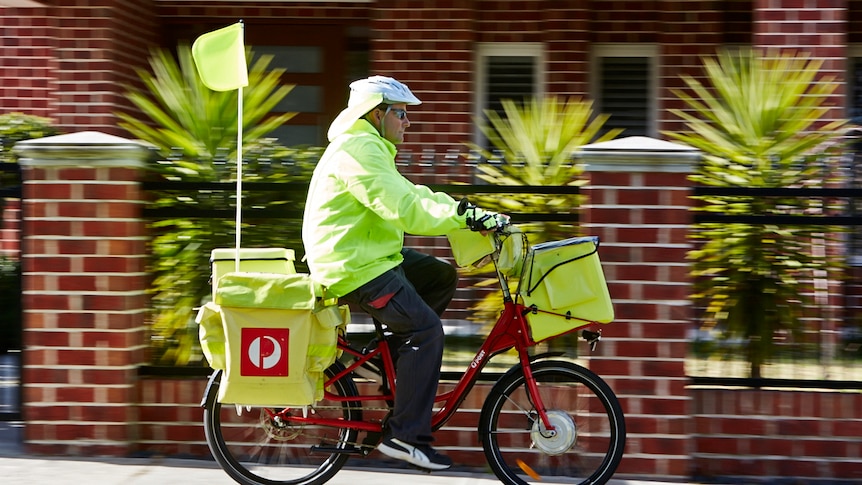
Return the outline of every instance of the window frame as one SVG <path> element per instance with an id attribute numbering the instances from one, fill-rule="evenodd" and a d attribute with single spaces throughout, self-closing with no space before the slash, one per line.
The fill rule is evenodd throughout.
<path id="1" fill-rule="evenodd" d="M 601 59 L 611 57 L 642 57 L 648 59 L 647 116 L 646 136 L 658 138 L 658 99 L 659 93 L 658 64 L 660 53 L 659 45 L 655 44 L 635 43 L 596 43 L 591 45 L 589 65 L 589 87 L 590 97 L 594 102 L 594 113 L 599 114 L 603 113 L 601 102 L 601 88 L 600 63 Z M 624 132 L 621 136 L 628 136 Z"/>
<path id="2" fill-rule="evenodd" d="M 507 43 L 498 43 L 480 43 L 476 44 L 474 65 L 476 66 L 474 83 L 473 118 L 478 120 L 484 118 L 485 100 L 488 82 L 487 73 L 488 59 L 492 57 L 532 57 L 535 80 L 532 95 L 538 98 L 544 96 L 546 88 L 546 54 L 544 45 L 540 43 L 527 42 Z M 479 144 L 483 143 L 483 135 L 475 122 L 472 137 L 474 143 Z"/>

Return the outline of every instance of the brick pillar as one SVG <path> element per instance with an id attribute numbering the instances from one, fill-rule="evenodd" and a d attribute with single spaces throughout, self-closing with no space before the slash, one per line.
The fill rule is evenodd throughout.
<path id="1" fill-rule="evenodd" d="M 22 376 L 26 450 L 37 453 L 83 455 L 123 455 L 129 453 L 136 438 L 137 367 L 144 362 L 146 345 L 145 314 L 147 308 L 145 262 L 145 226 L 140 214 L 143 203 L 139 183 L 143 164 L 150 152 L 144 145 L 99 132 L 83 132 L 20 142 L 14 149 L 20 155 L 23 183 L 23 237 L 22 246 L 24 347 Z"/>
<path id="2" fill-rule="evenodd" d="M 629 137 L 582 147 L 579 159 L 585 166 L 589 182 L 583 191 L 587 198 L 581 225 L 585 234 L 596 235 L 601 239 L 599 252 L 615 308 L 615 322 L 602 327 L 604 338 L 595 352 L 587 355 L 590 368 L 606 379 L 621 400 L 627 423 L 626 452 L 618 472 L 643 477 L 689 477 L 691 441 L 690 432 L 690 399 L 686 387 L 689 382 L 684 369 L 688 346 L 687 331 L 690 325 L 690 306 L 688 298 L 691 292 L 686 255 L 689 246 L 687 235 L 691 223 L 688 176 L 693 170 L 700 152 L 683 146 L 646 137 Z"/>
<path id="3" fill-rule="evenodd" d="M 811 58 L 823 61 L 820 76 L 835 79 L 829 82 L 839 84 L 829 105 L 833 108 L 820 119 L 822 124 L 846 118 L 845 110 L 848 15 L 848 0 L 822 0 L 803 2 L 777 2 L 773 0 L 755 0 L 753 15 L 753 47 L 764 50 L 776 49 L 810 54 Z"/>

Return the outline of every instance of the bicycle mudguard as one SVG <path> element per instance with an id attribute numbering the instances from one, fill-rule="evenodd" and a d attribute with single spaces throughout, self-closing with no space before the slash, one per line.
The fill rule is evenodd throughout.
<path id="1" fill-rule="evenodd" d="M 222 370 L 215 370 L 210 376 L 207 383 L 200 405 L 203 409 L 207 407 L 208 401 L 216 399 L 217 393 L 211 391 L 215 391 L 218 387 L 220 383 Z"/>

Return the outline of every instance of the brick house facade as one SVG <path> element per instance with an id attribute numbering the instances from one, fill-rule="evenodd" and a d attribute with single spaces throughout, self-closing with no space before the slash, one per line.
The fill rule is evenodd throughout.
<path id="1" fill-rule="evenodd" d="M 66 132 L 92 129 L 123 136 L 114 112 L 132 110 L 122 92 L 138 83 L 135 70 L 145 68 L 149 48 L 193 41 L 199 34 L 243 19 L 248 45 L 268 47 L 282 53 L 299 48 L 318 48 L 318 59 L 305 58 L 285 75 L 286 82 L 317 89 L 309 92 L 320 102 L 290 123 L 319 128 L 315 140 L 323 145 L 321 133 L 344 103 L 348 80 L 372 73 L 391 75 L 407 83 L 425 103 L 412 114 L 413 127 L 405 148 L 445 151 L 475 137 L 474 118 L 488 103 L 479 97 L 488 81 L 480 70 L 486 57 L 536 56 L 532 93 L 601 99 L 601 59 L 608 57 L 648 57 L 651 104 L 643 134 L 656 137 L 682 127 L 668 110 L 683 107 L 671 90 L 683 87 L 680 74 L 700 75 L 700 57 L 713 54 L 719 46 L 775 47 L 806 51 L 825 62 L 823 73 L 839 84 L 830 118 L 844 118 L 855 101 L 848 91 L 848 61 L 862 56 L 855 46 L 862 45 L 862 0 L 803 0 L 793 1 L 755 0 L 666 2 L 561 1 L 537 0 L 518 2 L 440 0 L 432 3 L 415 0 L 390 0 L 330 2 L 262 1 L 254 2 L 159 0 L 124 1 L 118 0 L 4 0 L 4 4 L 41 4 L 45 7 L 4 7 L 0 102 L 4 109 L 51 117 Z"/>
<path id="2" fill-rule="evenodd" d="M 613 1 L 363 0 L 343 2 L 140 0 L 0 0 L 3 47 L 0 69 L 0 107 L 53 118 L 66 133 L 87 132 L 77 140 L 87 154 L 58 163 L 33 144 L 25 174 L 24 266 L 26 365 L 24 371 L 25 444 L 29 452 L 78 455 L 155 453 L 207 455 L 197 406 L 203 383 L 193 380 L 141 378 L 135 372 L 145 361 L 143 239 L 138 188 L 139 150 L 123 138 L 115 112 L 133 110 L 123 94 L 126 85 L 137 85 L 135 69 L 145 68 L 149 47 L 170 47 L 241 18 L 246 24 L 247 44 L 279 50 L 288 47 L 311 48 L 317 60 L 300 57 L 300 70 L 286 74 L 285 81 L 304 86 L 319 103 L 290 122 L 284 136 L 318 137 L 343 104 L 348 80 L 371 73 L 389 74 L 407 83 L 425 103 L 413 112 L 406 150 L 445 152 L 476 136 L 473 119 L 491 98 L 493 59 L 533 59 L 531 92 L 596 99 L 602 112 L 615 92 L 603 92 L 603 58 L 644 59 L 644 109 L 633 128 L 653 138 L 682 127 L 668 110 L 683 107 L 671 91 L 682 86 L 680 74 L 700 75 L 700 57 L 724 45 L 799 49 L 825 61 L 823 74 L 839 84 L 828 120 L 854 116 L 855 88 L 850 74 L 862 35 L 862 0 L 639 1 Z M 862 403 L 856 393 L 693 389 L 685 374 L 688 284 L 684 263 L 690 167 L 682 163 L 672 169 L 636 171 L 593 166 L 584 223 L 603 238 L 605 268 L 616 301 L 617 321 L 606 329 L 607 341 L 588 362 L 618 392 L 625 409 L 630 436 L 620 475 L 633 477 L 674 478 L 721 475 L 861 479 Z M 476 443 L 466 424 L 463 431 L 447 433 L 443 447 Z M 472 391 L 477 403 L 486 388 Z M 656 230 L 645 237 L 644 225 Z"/>

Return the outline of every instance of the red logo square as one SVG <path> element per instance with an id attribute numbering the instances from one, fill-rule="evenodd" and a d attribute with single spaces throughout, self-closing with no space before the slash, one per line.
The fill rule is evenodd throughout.
<path id="1" fill-rule="evenodd" d="M 288 356 L 289 342 L 289 330 L 277 328 L 241 328 L 241 351 L 240 374 L 244 376 L 289 376 Z"/>

